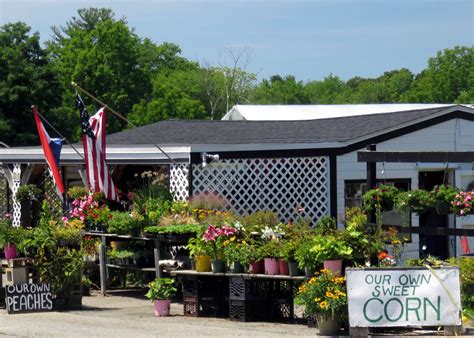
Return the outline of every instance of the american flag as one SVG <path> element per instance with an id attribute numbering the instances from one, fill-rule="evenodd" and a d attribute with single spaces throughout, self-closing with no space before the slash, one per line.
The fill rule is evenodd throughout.
<path id="1" fill-rule="evenodd" d="M 117 200 L 116 190 L 106 164 L 106 144 L 105 140 L 106 136 L 106 120 L 105 107 L 102 108 L 94 115 L 90 118 L 81 97 L 77 94 L 77 103 L 80 113 L 82 129 L 82 136 L 87 177 L 90 191 L 95 192 L 102 191 L 107 199 L 112 200 Z"/>

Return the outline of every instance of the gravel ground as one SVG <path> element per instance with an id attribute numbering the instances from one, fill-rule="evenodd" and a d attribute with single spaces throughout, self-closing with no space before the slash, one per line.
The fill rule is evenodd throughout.
<path id="1" fill-rule="evenodd" d="M 75 337 L 96 336 L 112 336 L 131 337 L 154 336 L 175 336 L 179 337 L 200 336 L 238 336 L 263 337 L 286 336 L 290 337 L 316 335 L 318 330 L 303 325 L 267 323 L 258 322 L 244 323 L 221 319 L 184 317 L 182 304 L 173 303 L 171 309 L 172 317 L 154 318 L 152 304 L 145 299 L 114 294 L 106 297 L 95 295 L 83 298 L 84 309 L 79 311 L 38 313 L 7 315 L 5 310 L 0 310 L 0 336 L 19 336 L 23 337 L 38 336 L 46 336 L 50 337 L 61 336 Z"/>

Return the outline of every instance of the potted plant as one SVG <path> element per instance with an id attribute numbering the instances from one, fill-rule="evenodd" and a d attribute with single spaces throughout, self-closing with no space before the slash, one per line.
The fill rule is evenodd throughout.
<path id="1" fill-rule="evenodd" d="M 295 251 L 295 258 L 298 264 L 298 267 L 305 272 L 306 276 L 310 276 L 316 271 L 318 266 L 320 263 L 316 258 L 314 254 L 311 250 L 314 245 L 314 237 L 310 237 L 302 240 L 299 242 L 297 247 Z"/>
<path id="2" fill-rule="evenodd" d="M 0 246 L 4 251 L 5 258 L 8 259 L 16 258 L 18 254 L 18 245 L 20 244 L 24 237 L 25 230 L 20 227 L 13 227 L 9 218 L 5 217 L 5 218 L 0 219 Z"/>
<path id="3" fill-rule="evenodd" d="M 194 259 L 195 263 L 195 268 L 197 272 L 206 272 L 211 271 L 211 257 L 209 251 L 209 247 L 202 238 L 202 233 L 196 237 L 190 238 L 186 247 L 189 251 L 190 258 Z"/>
<path id="4" fill-rule="evenodd" d="M 232 272 L 237 273 L 241 273 L 245 272 L 245 267 L 249 266 L 251 254 L 251 248 L 249 244 L 244 240 L 239 240 L 234 236 L 227 240 L 223 242 L 224 248 L 224 257 L 231 267 Z"/>
<path id="5" fill-rule="evenodd" d="M 253 274 L 263 274 L 265 270 L 264 267 L 264 262 L 262 254 L 262 247 L 254 242 L 255 243 L 249 244 L 249 259 L 250 261 L 249 272 Z"/>
<path id="6" fill-rule="evenodd" d="M 396 209 L 402 212 L 412 212 L 420 214 L 424 213 L 434 206 L 432 199 L 429 192 L 425 190 L 420 189 L 420 190 L 407 191 L 399 192 L 395 199 L 395 205 Z"/>
<path id="7" fill-rule="evenodd" d="M 223 242 L 231 236 L 237 233 L 237 229 L 226 225 L 219 227 L 213 225 L 209 225 L 205 231 L 202 236 L 204 242 L 208 244 L 210 248 L 211 260 L 211 266 L 213 272 L 218 273 L 225 272 L 225 262 L 222 258 L 223 252 Z"/>
<path id="8" fill-rule="evenodd" d="M 174 280 L 170 278 L 157 278 L 149 284 L 149 289 L 145 296 L 153 302 L 154 302 L 154 310 L 155 316 L 160 317 L 165 316 L 169 316 L 170 312 L 171 299 L 175 294 L 177 290 L 174 286 Z"/>
<path id="9" fill-rule="evenodd" d="M 270 275 L 280 275 L 279 265 L 278 261 L 280 256 L 280 242 L 276 240 L 270 240 L 265 242 L 261 247 L 261 254 L 264 260 L 264 270 L 265 274 Z"/>
<path id="10" fill-rule="evenodd" d="M 352 253 L 353 249 L 347 245 L 342 236 L 338 232 L 338 234 L 316 237 L 314 240 L 313 246 L 310 250 L 315 256 L 316 260 L 324 263 L 324 268 L 332 270 L 333 274 L 338 275 L 342 272 L 342 260 L 345 258 L 349 258 Z"/>
<path id="11" fill-rule="evenodd" d="M 34 184 L 27 184 L 19 187 L 15 196 L 17 200 L 21 205 L 21 224 L 24 226 L 36 226 L 39 220 L 40 206 L 40 200 L 43 194 L 42 190 Z"/>
<path id="12" fill-rule="evenodd" d="M 459 193 L 459 189 L 452 186 L 446 185 L 439 185 L 434 187 L 430 193 L 430 197 L 432 198 L 434 206 L 438 214 L 442 215 L 446 215 L 452 213 L 452 203 L 455 198 L 455 196 Z"/>
<path id="13" fill-rule="evenodd" d="M 338 334 L 341 324 L 341 318 L 346 317 L 347 311 L 347 301 L 345 281 L 345 277 L 336 277 L 328 270 L 324 269 L 313 277 L 300 286 L 298 291 L 297 298 L 305 307 L 304 311 L 306 316 L 313 316 L 316 318 L 318 329 L 321 335 L 334 335 Z"/>
<path id="14" fill-rule="evenodd" d="M 395 196 L 399 193 L 399 189 L 392 186 L 386 185 L 380 185 L 378 188 L 369 190 L 363 195 L 364 206 L 366 210 L 371 211 L 373 210 L 386 211 L 392 210 L 394 203 Z"/>

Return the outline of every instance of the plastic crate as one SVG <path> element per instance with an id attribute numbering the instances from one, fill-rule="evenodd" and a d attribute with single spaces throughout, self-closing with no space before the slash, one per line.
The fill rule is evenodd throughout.
<path id="1" fill-rule="evenodd" d="M 245 279 L 241 277 L 230 277 L 229 280 L 229 300 L 254 300 L 259 299 L 263 300 L 268 298 L 269 293 L 270 289 L 268 281 L 262 280 L 253 280 Z"/>
<path id="2" fill-rule="evenodd" d="M 244 322 L 253 321 L 268 321 L 270 317 L 268 303 L 264 301 L 256 300 L 229 300 L 229 319 L 235 321 L 240 321 Z"/>

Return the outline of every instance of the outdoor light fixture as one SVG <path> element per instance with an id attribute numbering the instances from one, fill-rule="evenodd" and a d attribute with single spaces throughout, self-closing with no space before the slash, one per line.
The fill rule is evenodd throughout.
<path id="1" fill-rule="evenodd" d="M 218 161 L 219 159 L 219 155 L 217 154 L 210 154 L 203 152 L 202 154 L 201 152 L 202 166 L 203 168 L 207 166 L 210 163 L 214 161 Z"/>

